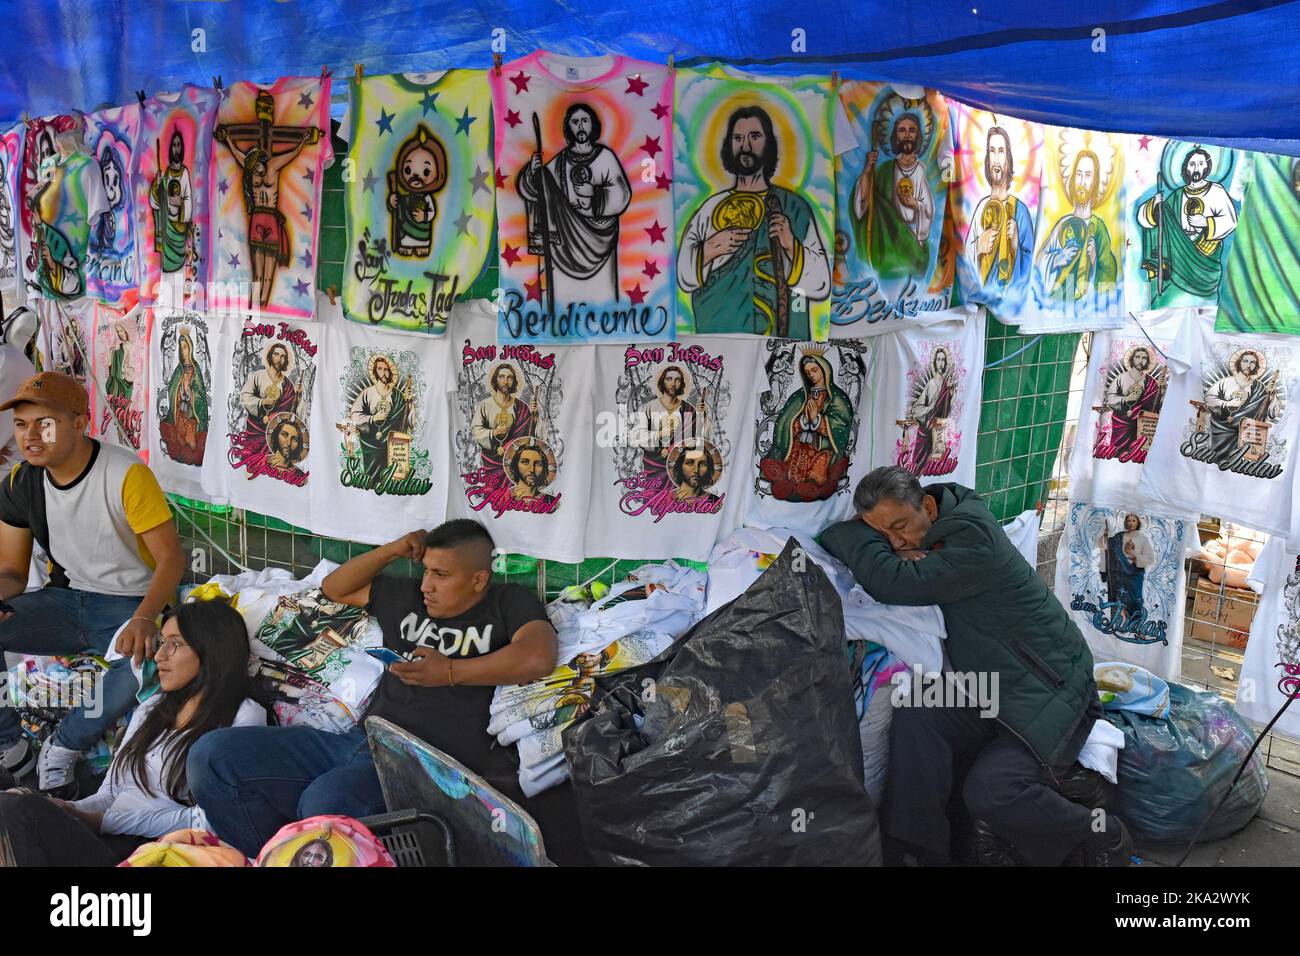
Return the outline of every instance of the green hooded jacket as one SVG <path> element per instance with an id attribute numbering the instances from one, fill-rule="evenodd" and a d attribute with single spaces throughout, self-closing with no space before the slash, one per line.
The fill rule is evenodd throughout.
<path id="1" fill-rule="evenodd" d="M 1031 748 L 1040 761 L 1054 770 L 1072 763 L 1099 714 L 1091 651 L 1067 612 L 1006 535 L 979 495 L 955 483 L 926 485 L 926 492 L 937 499 L 939 514 L 920 547 L 926 551 L 942 544 L 918 562 L 896 557 L 886 538 L 858 518 L 834 524 L 821 534 L 820 544 L 849 568 L 867 593 L 882 604 L 939 605 L 947 630 L 946 651 L 954 672 L 998 672 L 997 719 Z"/>

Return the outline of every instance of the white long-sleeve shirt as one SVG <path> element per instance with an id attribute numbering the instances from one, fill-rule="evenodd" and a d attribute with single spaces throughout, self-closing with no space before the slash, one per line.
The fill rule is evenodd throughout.
<path id="1" fill-rule="evenodd" d="M 209 829 L 202 808 L 177 803 L 167 796 L 164 779 L 164 759 L 168 748 L 165 738 L 148 751 L 146 758 L 146 777 L 155 794 L 151 797 L 139 786 L 134 776 L 114 759 L 99 791 L 92 796 L 72 802 L 76 809 L 104 814 L 100 829 L 102 834 L 126 834 L 145 837 L 159 837 L 180 829 Z M 247 698 L 241 705 L 232 726 L 262 726 L 267 723 L 264 707 Z M 139 730 L 145 718 L 161 699 L 159 693 L 139 706 L 131 718 L 121 746 L 125 745 Z"/>

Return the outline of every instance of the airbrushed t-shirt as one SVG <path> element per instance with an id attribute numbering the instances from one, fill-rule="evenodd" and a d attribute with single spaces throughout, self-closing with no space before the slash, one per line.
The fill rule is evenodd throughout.
<path id="1" fill-rule="evenodd" d="M 416 646 L 432 648 L 456 661 L 482 656 L 506 647 L 518 630 L 533 621 L 548 621 L 543 605 L 534 592 L 515 584 L 490 584 L 482 600 L 461 614 L 451 618 L 432 618 L 427 614 L 418 580 L 382 574 L 371 583 L 367 611 L 379 621 L 385 647 L 405 656 Z M 490 780 L 499 774 L 508 780 L 518 769 L 514 750 L 497 747 L 487 731 L 495 686 L 464 685 L 431 687 L 410 686 L 386 671 L 364 717 L 381 717 L 436 747 Z"/>

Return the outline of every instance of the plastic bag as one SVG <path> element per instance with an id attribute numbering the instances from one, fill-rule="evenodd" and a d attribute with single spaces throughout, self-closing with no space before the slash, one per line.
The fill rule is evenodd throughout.
<path id="1" fill-rule="evenodd" d="M 598 681 L 590 717 L 565 731 L 565 748 L 585 839 L 598 863 L 685 865 L 869 865 L 881 862 L 876 810 L 862 783 L 863 761 L 853 697 L 844 661 L 844 626 L 839 597 L 822 570 L 810 561 L 794 571 L 792 539 L 772 566 L 742 595 L 699 623 L 654 661 Z"/>
<path id="2" fill-rule="evenodd" d="M 1119 815 L 1137 839 L 1158 843 L 1176 843 L 1190 841 L 1202 823 L 1220 801 L 1255 739 L 1248 725 L 1222 697 L 1171 683 L 1169 716 L 1157 719 L 1125 711 L 1108 712 L 1105 717 L 1125 734 L 1125 746 L 1119 756 Z M 1225 803 L 1200 834 L 1199 841 L 1209 841 L 1228 836 L 1245 826 L 1256 814 L 1268 791 L 1268 779 L 1263 760 L 1257 752 Z"/>

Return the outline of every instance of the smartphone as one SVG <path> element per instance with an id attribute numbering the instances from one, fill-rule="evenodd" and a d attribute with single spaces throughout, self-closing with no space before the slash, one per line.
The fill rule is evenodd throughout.
<path id="1" fill-rule="evenodd" d="M 386 664 L 390 664 L 402 662 L 409 662 L 408 658 L 397 653 L 386 647 L 366 648 L 366 653 L 378 659 Z"/>

